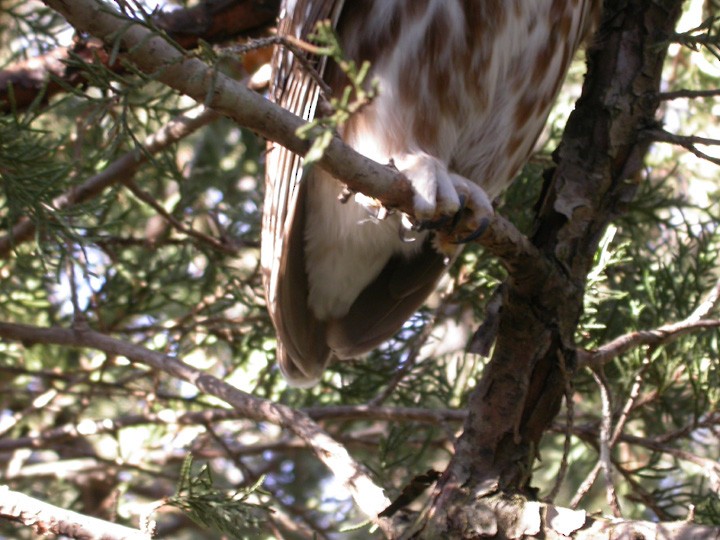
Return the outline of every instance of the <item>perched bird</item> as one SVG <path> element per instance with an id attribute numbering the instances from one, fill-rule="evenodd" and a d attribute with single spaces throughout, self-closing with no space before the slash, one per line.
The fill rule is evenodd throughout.
<path id="1" fill-rule="evenodd" d="M 357 62 L 371 61 L 370 77 L 378 82 L 378 95 L 340 128 L 343 140 L 357 151 L 380 163 L 392 163 L 408 177 L 414 190 L 414 218 L 422 221 L 455 214 L 462 207 L 470 213 L 470 228 L 493 212 L 490 201 L 504 191 L 528 158 L 541 131 L 574 54 L 599 8 L 600 0 L 283 0 L 277 33 L 306 41 L 320 19 L 332 21 L 346 57 Z M 303 170 L 301 158 L 272 142 L 268 151 L 261 255 L 268 307 L 278 335 L 277 359 L 284 375 L 293 385 L 306 386 L 316 383 L 330 359 L 355 357 L 372 349 L 395 334 L 432 291 L 454 255 L 428 232 L 408 230 L 400 214 L 379 218 L 376 203 L 358 193 L 342 204 L 343 185 L 317 166 Z M 315 58 L 292 47 L 279 46 L 274 55 L 271 97 L 282 106 L 309 121 L 328 103 L 323 86 L 338 96 L 349 82 L 342 70 L 327 58 Z"/>

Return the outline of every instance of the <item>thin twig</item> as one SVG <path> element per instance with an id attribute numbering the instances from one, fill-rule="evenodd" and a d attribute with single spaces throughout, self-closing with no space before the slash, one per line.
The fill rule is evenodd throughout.
<path id="1" fill-rule="evenodd" d="M 593 376 L 600 389 L 600 393 L 602 405 L 602 416 L 600 428 L 599 446 L 600 450 L 599 463 L 604 475 L 606 483 L 606 501 L 612 510 L 615 517 L 620 518 L 622 514 L 615 490 L 612 474 L 611 445 L 612 419 L 612 407 L 609 387 L 602 371 L 598 370 L 593 372 Z"/>
<path id="2" fill-rule="evenodd" d="M 720 96 L 720 89 L 704 90 L 696 90 L 683 89 L 675 91 L 667 92 L 662 92 L 658 94 L 659 99 L 664 100 L 672 100 L 682 98 L 687 98 L 692 99 L 697 98 L 716 97 Z"/>
<path id="3" fill-rule="evenodd" d="M 220 117 L 214 111 L 206 110 L 196 115 L 198 109 L 194 110 L 173 119 L 154 134 L 145 139 L 142 148 L 137 148 L 123 155 L 110 164 L 100 173 L 90 178 L 77 187 L 73 187 L 69 191 L 53 200 L 52 207 L 57 210 L 65 209 L 96 197 L 106 189 L 114 184 L 124 181 L 132 176 L 138 169 L 140 165 L 148 161 L 150 156 L 159 152 L 191 134 L 201 127 L 215 120 Z M 28 218 L 23 218 L 11 228 L 11 233 L 0 237 L 0 258 L 6 258 L 14 247 L 33 238 L 36 231 L 36 224 Z"/>
<path id="4" fill-rule="evenodd" d="M 663 130 L 656 129 L 649 131 L 650 137 L 656 141 L 670 143 L 684 148 L 700 158 L 720 166 L 720 158 L 715 157 L 703 152 L 696 147 L 697 144 L 715 146 L 720 145 L 720 140 L 695 136 L 686 136 L 673 134 Z"/>
<path id="5" fill-rule="evenodd" d="M 594 351 L 585 352 L 579 355 L 579 367 L 599 368 L 615 358 L 630 350 L 644 345 L 659 346 L 667 344 L 685 335 L 702 330 L 720 328 L 720 319 L 702 319 L 695 321 L 691 320 L 693 315 L 682 322 L 664 325 L 656 329 L 632 332 L 618 337 Z"/>
<path id="6" fill-rule="evenodd" d="M 178 231 L 190 237 L 200 241 L 208 245 L 214 249 L 225 253 L 232 254 L 237 251 L 222 241 L 194 229 L 185 225 L 169 213 L 158 201 L 153 198 L 151 194 L 141 188 L 137 184 L 134 180 L 130 179 L 123 182 L 133 195 L 150 206 L 164 219 Z"/>
<path id="7" fill-rule="evenodd" d="M 567 416 L 565 424 L 564 436 L 563 453 L 556 480 L 552 489 L 544 501 L 552 504 L 557 496 L 561 488 L 563 482 L 566 476 L 569 464 L 569 455 L 571 447 L 572 433 L 574 422 L 574 407 L 573 396 L 574 392 L 573 388 L 571 375 L 568 371 L 565 357 L 561 350 L 559 352 L 559 364 L 563 377 L 565 388 L 565 400 L 567 412 Z"/>

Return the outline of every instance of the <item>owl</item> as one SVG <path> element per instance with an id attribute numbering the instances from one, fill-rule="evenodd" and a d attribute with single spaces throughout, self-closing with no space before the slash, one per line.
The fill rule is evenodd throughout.
<path id="1" fill-rule="evenodd" d="M 490 202 L 504 191 L 527 160 L 542 129 L 575 52 L 599 11 L 600 0 L 283 0 L 277 34 L 307 41 L 320 20 L 331 21 L 346 57 L 357 62 L 370 61 L 370 78 L 377 83 L 377 95 L 339 128 L 339 136 L 356 151 L 380 163 L 395 165 L 409 180 L 413 189 L 413 222 L 430 222 L 463 211 L 470 230 L 494 212 Z M 307 387 L 317 382 L 329 361 L 360 356 L 393 336 L 430 294 L 460 248 L 442 241 L 429 231 L 408 226 L 407 215 L 379 213 L 377 203 L 359 193 L 343 198 L 344 185 L 315 164 L 304 169 L 302 157 L 270 142 L 267 155 L 261 257 L 267 305 L 278 336 L 277 361 L 289 383 Z M 274 55 L 271 99 L 307 121 L 324 113 L 331 95 L 340 95 L 349 83 L 345 72 L 327 57 L 315 57 L 299 48 L 279 45 Z"/>

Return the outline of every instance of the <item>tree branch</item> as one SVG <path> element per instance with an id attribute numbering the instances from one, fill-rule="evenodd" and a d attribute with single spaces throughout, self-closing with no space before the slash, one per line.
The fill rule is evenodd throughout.
<path id="1" fill-rule="evenodd" d="M 689 151 L 696 156 L 717 165 L 720 165 L 720 158 L 712 156 L 698 149 L 696 145 L 716 146 L 720 145 L 720 140 L 696 136 L 679 135 L 668 132 L 664 130 L 655 129 L 649 131 L 648 134 L 653 140 L 677 145 Z"/>
<path id="2" fill-rule="evenodd" d="M 218 118 L 218 114 L 210 110 L 203 111 L 198 115 L 197 110 L 178 116 L 154 134 L 145 139 L 142 147 L 128 152 L 111 163 L 100 173 L 90 178 L 81 184 L 53 200 L 52 206 L 57 210 L 65 209 L 96 197 L 106 189 L 115 184 L 126 181 L 131 178 L 141 165 L 147 162 L 150 156 L 163 150 Z M 33 238 L 36 231 L 36 224 L 28 218 L 22 218 L 12 228 L 9 234 L 0 236 L 0 258 L 7 258 L 14 247 Z"/>
<path id="3" fill-rule="evenodd" d="M 287 428 L 303 440 L 349 491 L 360 509 L 371 518 L 375 518 L 389 503 L 381 488 L 374 483 L 359 464 L 350 456 L 345 448 L 334 440 L 304 413 L 283 405 L 245 393 L 217 378 L 192 367 L 173 357 L 155 352 L 140 346 L 118 340 L 97 332 L 85 329 L 44 328 L 10 323 L 0 323 L 0 337 L 13 341 L 19 341 L 28 346 L 37 343 L 89 348 L 99 350 L 109 354 L 123 356 L 134 362 L 144 364 L 194 385 L 203 393 L 218 397 L 232 406 L 247 418 L 257 421 L 266 421 Z"/>
<path id="4" fill-rule="evenodd" d="M 19 522 L 34 529 L 36 533 L 43 536 L 49 533 L 87 540 L 151 540 L 152 534 L 63 509 L 35 499 L 18 492 L 12 491 L 6 486 L 0 486 L 0 517 Z"/>
<path id="5" fill-rule="evenodd" d="M 110 66 L 109 56 L 95 38 L 76 37 L 75 43 L 70 47 L 60 47 L 40 56 L 19 62 L 0 71 L 0 112 L 8 112 L 12 109 L 24 110 L 40 97 L 45 103 L 52 96 L 67 91 L 67 87 L 75 87 L 87 83 L 82 72 L 68 63 L 74 57 L 93 64 L 101 64 L 117 72 L 125 71 L 123 65 L 117 62 Z M 200 40 L 210 43 L 217 43 L 237 37 L 260 33 L 274 23 L 279 7 L 279 0 L 206 0 L 192 7 L 154 13 L 150 18 L 154 26 L 163 31 L 182 47 L 195 48 Z"/>
<path id="6" fill-rule="evenodd" d="M 117 46 L 123 56 L 145 73 L 152 74 L 159 81 L 225 115 L 270 140 L 277 142 L 299 155 L 306 155 L 312 141 L 300 139 L 295 132 L 305 124 L 303 120 L 258 95 L 199 59 L 180 51 L 161 36 L 128 18 L 93 0 L 78 0 L 70 3 L 59 0 L 43 0 L 47 5 L 61 14 L 78 30 L 93 34 L 111 48 Z M 378 199 L 387 207 L 398 209 L 413 216 L 413 191 L 407 178 L 392 168 L 375 162 L 355 152 L 335 136 L 317 164 L 354 190 Z M 555 270 L 526 237 L 506 219 L 497 215 L 491 218 L 487 231 L 477 240 L 488 251 L 501 259 L 512 274 L 516 269 L 533 267 L 539 275 L 551 275 Z M 449 236 L 454 236 L 448 228 Z"/>
<path id="7" fill-rule="evenodd" d="M 619 356 L 632 349 L 645 345 L 657 346 L 667 344 L 688 334 L 701 330 L 720 328 L 720 320 L 714 319 L 703 319 L 695 321 L 687 319 L 681 322 L 664 325 L 656 329 L 632 332 L 618 337 L 606 344 L 593 351 L 581 353 L 579 357 L 579 367 L 585 367 L 598 368 Z"/>

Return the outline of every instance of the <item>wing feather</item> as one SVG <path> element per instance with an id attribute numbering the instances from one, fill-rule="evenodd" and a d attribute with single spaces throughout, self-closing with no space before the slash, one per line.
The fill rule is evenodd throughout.
<path id="1" fill-rule="evenodd" d="M 316 319 L 307 307 L 307 288 L 303 245 L 304 215 L 303 211 L 304 199 L 302 159 L 283 147 L 271 142 L 268 146 L 266 161 L 266 191 L 263 218 L 261 257 L 268 308 L 278 333 L 278 362 L 285 375 L 297 384 L 316 380 L 327 362 L 330 352 L 325 340 L 324 324 Z M 325 69 L 325 58 L 307 58 L 301 62 L 287 47 L 277 47 L 273 58 L 274 78 L 270 93 L 272 99 L 284 108 L 308 121 L 314 117 L 321 94 L 321 90 L 307 66 L 312 67 L 321 78 Z M 319 21 L 329 19 L 336 25 L 345 0 L 310 1 L 306 0 L 283 0 L 277 29 L 279 35 L 290 35 L 305 41 Z"/>

